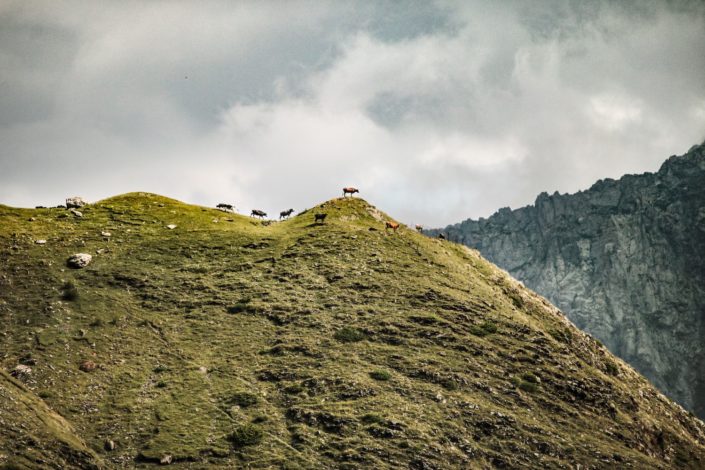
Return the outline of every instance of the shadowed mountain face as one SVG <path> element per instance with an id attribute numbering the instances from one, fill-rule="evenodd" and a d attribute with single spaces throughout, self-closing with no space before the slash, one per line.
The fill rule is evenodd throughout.
<path id="1" fill-rule="evenodd" d="M 444 230 L 450 239 L 478 249 L 486 257 L 553 302 L 578 326 L 601 340 L 614 353 L 627 361 L 667 394 L 700 416 L 705 418 L 705 145 L 693 147 L 686 155 L 669 158 L 656 174 L 630 175 L 617 180 L 602 180 L 586 191 L 571 195 L 541 194 L 534 205 L 515 210 L 502 209 L 487 219 L 467 220 Z"/>
<path id="2" fill-rule="evenodd" d="M 95 452 L 106 468 L 150 467 L 163 462 L 179 468 L 569 468 L 578 463 L 591 468 L 701 468 L 705 462 L 705 425 L 657 391 L 647 380 L 571 324 L 557 309 L 465 246 L 426 237 L 406 228 L 384 229 L 388 217 L 359 198 L 334 199 L 283 222 L 273 223 L 141 193 L 120 196 L 80 208 L 80 214 L 62 209 L 13 209 L 0 205 L 0 367 L 17 375 L 9 383 L 22 387 L 8 396 L 0 382 L 0 410 L 14 410 L 19 392 L 28 404 L 27 416 L 51 416 L 62 439 L 41 433 L 41 420 L 22 420 L 22 413 L 0 414 L 0 465 L 30 462 L 29 468 L 66 468 L 93 465 Z M 15 446 L 17 436 L 33 436 L 34 444 Z M 45 448 L 40 466 L 33 448 Z"/>

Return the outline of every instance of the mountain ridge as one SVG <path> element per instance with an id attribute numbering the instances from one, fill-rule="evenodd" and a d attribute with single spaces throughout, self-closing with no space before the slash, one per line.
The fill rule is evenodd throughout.
<path id="1" fill-rule="evenodd" d="M 480 250 L 487 258 L 550 299 L 579 326 L 594 335 L 652 380 L 661 389 L 701 416 L 705 416 L 705 364 L 705 292 L 701 286 L 705 281 L 705 195 L 702 182 L 705 177 L 705 145 L 692 146 L 686 155 L 669 157 L 656 172 L 598 181 L 587 190 L 569 195 L 540 193 L 535 204 L 514 210 L 504 207 L 487 219 L 469 220 L 430 233 L 446 232 L 449 238 Z M 695 364 L 682 360 L 683 356 L 695 359 Z"/>

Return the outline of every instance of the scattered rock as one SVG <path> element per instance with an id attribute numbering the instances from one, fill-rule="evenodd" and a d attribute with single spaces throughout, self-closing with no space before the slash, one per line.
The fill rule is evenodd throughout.
<path id="1" fill-rule="evenodd" d="M 82 212 L 79 211 L 75 209 L 71 209 L 70 212 L 75 216 L 79 218 L 82 218 L 83 216 Z"/>
<path id="2" fill-rule="evenodd" d="M 36 218 L 32 217 L 31 217 L 27 220 L 31 222 L 36 221 Z"/>
<path id="3" fill-rule="evenodd" d="M 198 372 L 202 374 L 206 374 L 208 373 L 208 369 L 204 366 L 202 366 L 198 368 Z"/>
<path id="4" fill-rule="evenodd" d="M 28 376 L 32 374 L 32 368 L 27 365 L 21 364 L 19 364 L 12 370 L 11 375 L 17 378 L 27 377 Z"/>
<path id="5" fill-rule="evenodd" d="M 116 446 L 115 442 L 113 440 L 109 440 L 109 439 L 104 442 L 104 449 L 107 451 L 111 451 L 115 450 Z"/>
<path id="6" fill-rule="evenodd" d="M 108 238 L 106 237 L 111 237 L 111 232 L 103 231 L 101 232 L 101 236 L 105 237 Z"/>
<path id="7" fill-rule="evenodd" d="M 96 363 L 90 360 L 85 360 L 79 365 L 79 369 L 84 372 L 90 372 L 94 371 L 97 367 Z"/>
<path id="8" fill-rule="evenodd" d="M 165 227 L 171 230 L 175 229 L 176 227 L 177 229 L 177 225 L 173 224 L 170 224 Z"/>
<path id="9" fill-rule="evenodd" d="M 78 253 L 69 257 L 67 261 L 67 266 L 71 268 L 80 269 L 85 267 L 91 262 L 92 258 L 91 254 L 82 253 Z"/>
<path id="10" fill-rule="evenodd" d="M 20 363 L 25 365 L 32 366 L 36 365 L 37 364 L 37 360 L 31 356 L 30 352 L 20 359 Z"/>
<path id="11" fill-rule="evenodd" d="M 163 465 L 168 465 L 172 463 L 173 459 L 173 457 L 172 456 L 167 454 L 168 455 L 164 455 L 160 460 L 160 464 Z"/>
<path id="12" fill-rule="evenodd" d="M 42 245 L 46 244 L 48 242 L 44 239 L 39 239 L 35 241 L 35 244 Z"/>
<path id="13" fill-rule="evenodd" d="M 67 198 L 66 201 L 66 208 L 70 209 L 73 208 L 79 208 L 87 204 L 86 203 L 81 197 L 76 196 L 76 197 Z"/>

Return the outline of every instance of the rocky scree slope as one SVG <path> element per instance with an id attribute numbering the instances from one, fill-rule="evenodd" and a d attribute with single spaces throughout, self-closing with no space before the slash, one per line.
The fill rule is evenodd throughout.
<path id="1" fill-rule="evenodd" d="M 402 226 L 397 233 L 384 231 L 385 215 L 359 198 L 331 200 L 282 223 L 271 223 L 136 192 L 82 207 L 82 218 L 61 209 L 14 209 L 0 205 L 0 367 L 18 376 L 0 381 L 1 410 L 17 409 L 17 392 L 31 411 L 3 414 L 0 429 L 0 467 L 59 468 L 144 468 L 160 463 L 182 468 L 567 468 L 699 468 L 705 464 L 705 425 L 658 392 L 647 380 L 575 327 L 556 308 L 463 245 L 428 238 Z M 93 255 L 84 269 L 68 269 L 66 259 L 76 253 Z M 55 433 L 42 431 L 47 416 L 58 423 Z M 324 223 L 314 223 L 314 213 L 329 214 Z M 17 429 L 31 440 L 18 444 Z"/>
<path id="2" fill-rule="evenodd" d="M 667 394 L 701 417 L 705 417 L 705 145 L 699 145 L 682 156 L 668 158 L 657 173 L 625 176 L 619 180 L 600 180 L 588 190 L 571 195 L 539 195 L 534 205 L 515 210 L 501 209 L 488 219 L 468 220 L 443 229 L 450 239 L 478 249 L 482 254 L 555 304 L 578 326 L 602 341 L 614 353 L 628 362 Z"/>

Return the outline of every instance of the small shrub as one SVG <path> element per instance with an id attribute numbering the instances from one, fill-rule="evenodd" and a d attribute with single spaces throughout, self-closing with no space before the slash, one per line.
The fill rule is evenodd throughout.
<path id="1" fill-rule="evenodd" d="M 157 382 L 156 387 L 159 388 L 163 388 L 167 387 L 167 383 L 165 381 L 161 380 L 162 381 Z"/>
<path id="2" fill-rule="evenodd" d="M 369 375 L 372 379 L 380 381 L 387 381 L 391 379 L 391 375 L 388 371 L 382 370 L 377 370 L 370 372 Z"/>
<path id="3" fill-rule="evenodd" d="M 61 299 L 68 301 L 74 301 L 78 299 L 79 295 L 78 290 L 76 286 L 72 281 L 68 281 L 62 286 Z"/>
<path id="4" fill-rule="evenodd" d="M 439 318 L 433 315 L 413 315 L 408 318 L 414 322 L 423 325 L 432 325 L 436 324 L 440 322 Z"/>
<path id="5" fill-rule="evenodd" d="M 491 321 L 485 321 L 484 323 L 480 325 L 480 329 L 481 328 L 489 334 L 491 334 L 496 333 L 498 328 L 497 327 L 495 323 Z"/>
<path id="6" fill-rule="evenodd" d="M 536 384 L 540 382 L 539 378 L 531 372 L 527 372 L 522 375 L 522 378 L 524 381 Z"/>
<path id="7" fill-rule="evenodd" d="M 488 333 L 480 327 L 476 325 L 472 325 L 470 328 L 470 333 L 474 335 L 479 337 L 483 337 L 488 335 Z"/>
<path id="8" fill-rule="evenodd" d="M 374 414 L 365 414 L 365 415 L 361 417 L 361 421 L 366 424 L 371 424 L 380 423 L 384 422 L 384 418 L 378 415 Z"/>
<path id="9" fill-rule="evenodd" d="M 558 341 L 563 343 L 570 344 L 573 339 L 573 335 L 571 331 L 567 328 L 557 328 L 548 330 L 548 332 L 552 337 Z"/>
<path id="10" fill-rule="evenodd" d="M 241 407 L 246 408 L 257 404 L 259 400 L 256 395 L 248 392 L 238 392 L 233 394 L 228 401 L 230 405 L 237 405 Z"/>
<path id="11" fill-rule="evenodd" d="M 294 395 L 302 393 L 304 389 L 301 385 L 297 384 L 296 384 L 285 387 L 283 390 L 285 393 Z"/>
<path id="12" fill-rule="evenodd" d="M 497 332 L 498 329 L 495 323 L 491 321 L 486 321 L 479 325 L 472 325 L 470 328 L 470 333 L 476 336 L 483 337 Z"/>
<path id="13" fill-rule="evenodd" d="M 339 330 L 334 334 L 334 338 L 339 341 L 348 343 L 351 342 L 358 342 L 364 340 L 366 337 L 365 333 L 357 329 L 349 327 L 345 327 Z"/>
<path id="14" fill-rule="evenodd" d="M 506 290 L 505 291 L 505 292 L 509 298 L 513 301 L 512 302 L 516 308 L 521 309 L 524 307 L 524 301 L 521 295 L 516 289 L 511 288 Z"/>
<path id="15" fill-rule="evenodd" d="M 519 385 L 520 389 L 527 392 L 532 393 L 536 392 L 538 389 L 538 384 L 532 382 L 522 381 Z"/>
<path id="16" fill-rule="evenodd" d="M 159 364 L 161 365 L 158 365 L 152 370 L 156 373 L 161 373 L 169 370 L 166 366 Z"/>
<path id="17" fill-rule="evenodd" d="M 619 374 L 619 369 L 616 363 L 610 360 L 609 360 L 605 362 L 605 369 L 608 374 L 614 376 L 618 376 Z"/>
<path id="18" fill-rule="evenodd" d="M 263 431 L 259 426 L 252 424 L 245 424 L 238 427 L 229 437 L 229 439 L 233 444 L 237 448 L 256 445 L 260 443 L 263 437 Z"/>
<path id="19" fill-rule="evenodd" d="M 459 386 L 459 385 L 455 380 L 451 378 L 446 378 L 448 379 L 442 379 L 441 384 L 445 389 L 449 391 L 453 391 L 458 390 Z"/>
<path id="20" fill-rule="evenodd" d="M 226 309 L 229 314 L 235 314 L 239 313 L 246 312 L 252 309 L 250 303 L 251 299 L 247 298 L 243 298 L 234 305 Z"/>

